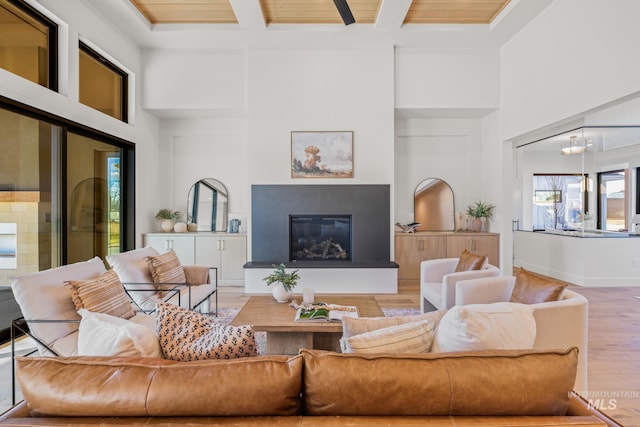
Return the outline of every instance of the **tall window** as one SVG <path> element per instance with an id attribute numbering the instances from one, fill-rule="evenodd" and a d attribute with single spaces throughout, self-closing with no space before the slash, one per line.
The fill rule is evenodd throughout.
<path id="1" fill-rule="evenodd" d="M 629 207 L 627 191 L 626 190 L 628 169 L 598 173 L 598 228 L 603 230 L 612 231 L 628 231 L 627 222 Z"/>
<path id="2" fill-rule="evenodd" d="M 132 201 L 134 197 L 134 148 L 132 144 L 56 117 L 25 110 L 19 104 L 0 102 L 0 206 L 0 230 L 5 222 L 15 225 L 17 239 L 15 267 L 3 269 L 0 262 L 0 279 L 17 274 L 26 274 L 53 267 L 132 249 L 136 242 L 133 225 L 134 207 Z"/>
<path id="3" fill-rule="evenodd" d="M 588 177 L 581 174 L 534 174 L 533 181 L 533 230 L 556 229 L 571 230 L 575 228 L 581 228 L 587 202 L 587 194 L 585 190 L 585 181 Z"/>
<path id="4" fill-rule="evenodd" d="M 97 52 L 80 41 L 79 64 L 79 98 L 80 102 L 117 119 L 127 122 L 127 73 L 117 67 Z"/>
<path id="5" fill-rule="evenodd" d="M 57 26 L 49 19 L 20 0 L 0 0 L 0 67 L 34 82 L 57 91 Z"/>

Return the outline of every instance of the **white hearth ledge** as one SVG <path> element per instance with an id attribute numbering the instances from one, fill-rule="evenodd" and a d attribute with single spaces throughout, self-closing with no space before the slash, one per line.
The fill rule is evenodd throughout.
<path id="1" fill-rule="evenodd" d="M 299 268 L 300 281 L 294 292 L 301 292 L 305 288 L 313 289 L 316 294 L 328 293 L 369 294 L 379 293 L 397 294 L 397 268 Z M 245 268 L 245 292 L 249 294 L 260 293 L 271 293 L 271 289 L 262 279 L 272 272 L 274 268 Z"/>

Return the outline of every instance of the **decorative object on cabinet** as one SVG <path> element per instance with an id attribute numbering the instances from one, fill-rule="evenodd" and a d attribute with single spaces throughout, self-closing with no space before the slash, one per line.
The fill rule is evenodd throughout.
<path id="1" fill-rule="evenodd" d="M 419 224 L 416 231 L 455 231 L 455 224 L 454 194 L 448 183 L 440 179 L 434 178 L 428 178 L 419 183 L 414 192 L 414 221 Z"/>
<path id="2" fill-rule="evenodd" d="M 173 230 L 175 221 L 181 218 L 181 212 L 165 208 L 161 208 L 155 215 L 155 219 L 160 221 L 160 225 L 162 230 L 166 232 L 170 232 Z"/>
<path id="3" fill-rule="evenodd" d="M 274 271 L 262 279 L 266 282 L 267 286 L 271 285 L 275 283 L 272 293 L 277 302 L 287 302 L 291 299 L 292 293 L 292 289 L 296 287 L 298 283 L 299 277 L 297 269 L 291 272 L 286 272 L 286 267 L 284 263 L 280 263 L 279 265 L 273 265 Z"/>
<path id="4" fill-rule="evenodd" d="M 229 228 L 229 232 L 232 233 L 239 233 L 239 230 L 241 222 L 239 219 L 235 219 L 235 218 L 230 220 Z"/>
<path id="5" fill-rule="evenodd" d="M 186 223 L 182 222 L 178 222 L 174 224 L 174 232 L 178 233 L 182 233 L 187 232 L 188 228 Z"/>
<path id="6" fill-rule="evenodd" d="M 401 229 L 404 233 L 414 233 L 416 230 L 421 224 L 419 223 L 414 223 L 406 224 L 396 223 L 395 225 Z"/>
<path id="7" fill-rule="evenodd" d="M 481 201 L 477 201 L 467 207 L 467 211 L 466 212 L 470 217 L 474 218 L 472 224 L 473 231 L 477 232 L 484 231 L 488 231 L 489 226 L 489 222 L 493 217 L 493 210 L 495 206 L 491 204 L 485 203 Z"/>
<path id="8" fill-rule="evenodd" d="M 291 178 L 353 178 L 353 131 L 291 131 Z"/>
<path id="9" fill-rule="evenodd" d="M 228 202 L 228 192 L 223 183 L 218 180 L 211 178 L 204 178 L 193 184 L 189 192 L 187 204 L 188 216 L 191 222 L 196 224 L 196 231 L 210 231 L 223 232 L 227 230 Z"/>

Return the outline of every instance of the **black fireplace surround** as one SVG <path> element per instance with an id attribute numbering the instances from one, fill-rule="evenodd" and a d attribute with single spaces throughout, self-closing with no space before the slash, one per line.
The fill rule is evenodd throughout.
<path id="1" fill-rule="evenodd" d="M 381 267 L 388 266 L 390 262 L 390 185 L 252 185 L 251 200 L 251 225 L 252 261 L 244 267 L 253 268 L 282 262 L 286 264 L 307 265 L 318 267 L 327 265 L 345 267 L 358 265 Z M 313 240 L 315 234 L 320 245 L 335 241 L 347 253 L 345 258 L 333 258 L 307 259 L 297 258 L 297 254 L 301 249 L 290 239 L 290 232 L 293 227 L 291 220 L 296 217 L 306 219 L 311 236 L 304 239 Z M 340 233 L 334 234 L 339 229 L 343 231 L 350 235 L 350 243 L 346 242 Z M 321 217 L 325 217 L 324 224 L 318 225 Z M 334 235 L 327 235 L 329 231 Z"/>

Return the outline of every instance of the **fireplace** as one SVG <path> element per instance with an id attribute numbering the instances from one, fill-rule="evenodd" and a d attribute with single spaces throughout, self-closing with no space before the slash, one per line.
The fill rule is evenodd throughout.
<path id="1" fill-rule="evenodd" d="M 351 261 L 351 215 L 289 215 L 289 245 L 290 249 L 289 256 L 289 261 L 324 261 L 328 260 L 341 261 Z"/>

